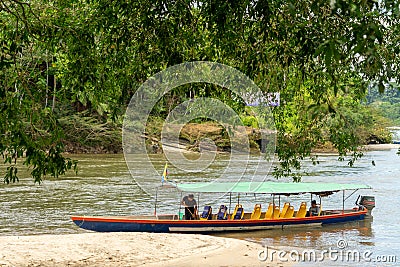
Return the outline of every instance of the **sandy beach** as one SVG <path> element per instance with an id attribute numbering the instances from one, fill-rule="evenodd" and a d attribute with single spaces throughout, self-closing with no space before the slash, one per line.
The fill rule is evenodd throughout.
<path id="1" fill-rule="evenodd" d="M 370 144 L 372 145 L 367 145 L 363 148 L 365 148 L 365 150 L 370 151 L 389 150 L 394 149 L 398 149 L 400 148 L 400 144 Z"/>
<path id="2" fill-rule="evenodd" d="M 0 236 L 0 266 L 134 266 L 203 266 L 288 266 L 288 263 L 274 262 L 263 262 L 258 259 L 258 252 L 263 249 L 261 245 L 245 241 L 228 238 L 189 234 L 166 234 L 144 233 L 85 233 L 81 234 L 53 235 L 13 236 Z"/>

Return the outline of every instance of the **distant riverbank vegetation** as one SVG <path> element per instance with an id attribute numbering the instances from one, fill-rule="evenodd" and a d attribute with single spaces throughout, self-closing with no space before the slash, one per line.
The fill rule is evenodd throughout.
<path id="1" fill-rule="evenodd" d="M 390 126 L 395 126 L 400 127 L 400 94 L 399 85 L 395 85 L 393 88 L 389 88 L 383 92 L 379 93 L 378 88 L 371 88 L 366 98 L 366 103 L 371 107 L 378 111 L 381 115 L 389 120 Z"/>
<path id="2" fill-rule="evenodd" d="M 392 139 L 387 127 L 400 125 L 400 91 L 396 87 L 387 89 L 384 93 L 379 93 L 377 88 L 370 88 L 364 101 L 356 101 L 349 97 L 339 97 L 336 101 L 337 108 L 346 119 L 357 127 L 356 133 L 361 145 L 391 143 Z M 59 115 L 59 121 L 63 128 L 65 136 L 63 142 L 65 146 L 65 151 L 71 153 L 122 153 L 122 121 L 112 121 L 103 116 L 99 116 L 98 112 L 89 109 L 79 112 L 69 108 L 63 108 L 64 113 Z M 216 144 L 219 151 L 226 152 L 230 150 L 229 137 L 218 123 L 202 119 L 190 123 L 185 127 L 180 135 L 182 142 L 187 144 L 187 150 L 198 151 L 198 144 L 201 138 L 211 138 Z M 147 142 L 149 153 L 162 153 L 161 132 L 167 112 L 159 111 L 149 118 L 147 132 L 143 135 Z M 251 115 L 251 107 L 240 110 L 243 125 L 257 131 L 257 119 Z M 331 142 L 317 144 L 313 151 L 318 152 L 334 152 L 335 149 Z M 252 151 L 260 151 L 260 136 L 248 134 Z M 186 97 L 172 104 L 177 105 L 180 101 L 190 99 Z M 310 116 L 315 111 L 311 107 Z M 330 129 L 326 128 L 325 133 Z"/>
<path id="3" fill-rule="evenodd" d="M 76 163 L 63 152 L 121 153 L 121 128 L 125 111 L 130 99 L 141 84 L 154 74 L 176 64 L 192 61 L 210 61 L 228 65 L 246 74 L 265 93 L 280 92 L 281 106 L 271 108 L 274 117 L 278 140 L 276 150 L 278 164 L 273 173 L 278 177 L 291 176 L 298 181 L 297 171 L 305 158 L 315 159 L 311 153 L 319 149 L 331 149 L 337 152 L 339 159 L 347 160 L 350 166 L 361 156 L 360 145 L 372 142 L 391 142 L 385 127 L 398 123 L 398 105 L 390 95 L 375 95 L 372 101 L 368 95 L 369 88 L 374 88 L 372 92 L 398 94 L 399 76 L 400 9 L 398 2 L 389 0 L 377 1 L 248 1 L 151 1 L 147 0 L 123 1 L 23 1 L 0 1 L 0 123 L 0 152 L 7 167 L 4 183 L 18 181 L 17 160 L 31 167 L 31 175 L 37 183 L 47 175 L 58 176 L 75 167 Z M 164 96 L 154 108 L 144 135 L 151 151 L 160 152 L 162 148 L 159 143 L 160 125 L 172 109 L 184 101 L 199 97 L 216 98 L 232 108 L 249 128 L 254 128 L 250 143 L 253 149 L 258 147 L 257 126 L 251 108 L 224 88 L 209 84 L 198 84 L 180 86 Z M 193 121 L 193 127 L 212 137 L 221 150 L 230 150 L 222 129 L 219 137 L 209 130 L 220 126 L 203 118 Z M 188 128 L 180 134 L 190 149 L 196 151 L 197 137 Z"/>

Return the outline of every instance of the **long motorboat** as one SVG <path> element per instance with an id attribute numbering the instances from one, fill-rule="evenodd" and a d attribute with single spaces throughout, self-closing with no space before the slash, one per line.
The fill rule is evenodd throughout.
<path id="1" fill-rule="evenodd" d="M 107 216 L 103 217 L 75 216 L 71 217 L 75 224 L 84 229 L 101 232 L 147 232 L 166 233 L 170 232 L 191 233 L 204 233 L 230 231 L 243 231 L 277 229 L 282 229 L 288 227 L 300 227 L 348 222 L 362 220 L 371 215 L 371 211 L 375 206 L 374 196 L 359 196 L 353 209 L 345 209 L 345 200 L 360 189 L 371 189 L 369 185 L 360 184 L 316 183 L 250 182 L 214 182 L 212 183 L 186 183 L 172 185 L 182 193 L 196 192 L 201 193 L 223 193 L 229 195 L 229 206 L 221 205 L 217 213 L 213 214 L 211 206 L 206 205 L 203 212 L 193 217 L 196 219 L 188 220 L 183 219 L 180 204 L 178 214 L 158 215 L 155 210 L 153 215 L 131 216 Z M 231 210 L 231 196 L 236 193 L 239 197 L 240 194 L 271 194 L 273 202 L 265 203 L 267 207 L 263 210 L 263 203 L 256 203 L 252 212 L 245 212 L 243 206 L 238 202 Z M 280 206 L 280 196 L 310 194 L 319 197 L 318 214 L 313 214 L 308 211 L 307 203 L 303 202 L 296 208 L 289 203 L 285 203 Z M 333 210 L 323 210 L 321 198 L 338 192 L 343 192 L 343 202 L 341 208 Z M 346 198 L 345 191 L 351 192 Z"/>

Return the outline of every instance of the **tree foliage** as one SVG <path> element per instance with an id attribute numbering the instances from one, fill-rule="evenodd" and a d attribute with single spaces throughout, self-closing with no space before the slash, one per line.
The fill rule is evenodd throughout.
<path id="1" fill-rule="evenodd" d="M 357 149 L 360 144 L 354 120 L 343 114 L 341 102 L 348 98 L 358 104 L 365 96 L 369 85 L 375 85 L 381 92 L 389 82 L 399 82 L 399 3 L 390 0 L 376 1 L 261 1 L 204 1 L 186 0 L 168 1 L 156 0 L 122 1 L 88 0 L 74 1 L 12 1 L 0 1 L 0 19 L 2 29 L 0 33 L 0 58 L 1 138 L 0 151 L 9 167 L 5 179 L 7 183 L 16 179 L 16 161 L 24 156 L 24 164 L 33 165 L 32 176 L 39 182 L 45 174 L 56 176 L 73 167 L 76 163 L 62 156 L 63 146 L 63 133 L 58 114 L 63 105 L 81 105 L 97 115 L 119 120 L 126 105 L 138 86 L 150 76 L 163 69 L 182 62 L 200 60 L 214 61 L 232 66 L 247 74 L 265 92 L 281 92 L 282 106 L 273 109 L 279 137 L 277 152 L 281 165 L 276 171 L 276 175 L 293 175 L 292 169 L 300 167 L 301 159 L 310 156 L 313 148 L 320 142 L 329 141 L 337 148 L 341 158 L 350 152 L 350 163 L 359 156 Z M 195 93 L 222 98 L 241 109 L 241 104 L 229 99 L 222 89 L 201 86 L 190 89 Z M 164 100 L 165 111 L 186 97 L 193 97 L 184 86 Z"/>

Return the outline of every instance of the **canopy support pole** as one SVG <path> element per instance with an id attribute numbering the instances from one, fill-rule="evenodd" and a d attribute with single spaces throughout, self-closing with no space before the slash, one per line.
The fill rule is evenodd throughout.
<path id="1" fill-rule="evenodd" d="M 279 208 L 281 203 L 280 202 L 280 198 L 281 196 L 279 195 L 278 200 L 278 204 Z"/>
<path id="2" fill-rule="evenodd" d="M 322 201 L 322 198 L 319 194 L 319 211 L 318 215 L 322 215 L 322 203 L 321 205 Z"/>
<path id="3" fill-rule="evenodd" d="M 344 210 L 345 204 L 344 206 L 345 200 L 345 190 L 343 190 L 343 197 L 342 208 L 342 212 L 344 215 Z"/>
<path id="4" fill-rule="evenodd" d="M 156 188 L 155 200 L 154 207 L 154 216 L 156 216 L 157 212 L 157 204 L 158 190 L 158 185 Z"/>
<path id="5" fill-rule="evenodd" d="M 232 194 L 230 191 L 229 196 L 229 203 L 228 214 L 230 214 L 231 202 L 231 194 Z"/>
<path id="6" fill-rule="evenodd" d="M 200 206 L 200 192 L 198 195 L 198 199 L 195 211 L 196 218 L 200 218 L 198 216 L 198 210 Z"/>
<path id="7" fill-rule="evenodd" d="M 237 204 L 239 205 L 240 195 L 240 193 L 238 193 L 238 200 Z"/>
<path id="8" fill-rule="evenodd" d="M 349 197 L 350 197 L 356 192 L 360 189 L 357 189 L 353 191 L 350 195 L 345 198 L 346 201 Z"/>
<path id="9" fill-rule="evenodd" d="M 179 208 L 178 216 L 178 220 L 181 220 L 181 215 L 180 217 L 181 212 L 182 202 L 182 197 L 183 191 L 181 191 L 179 202 L 180 203 Z"/>

